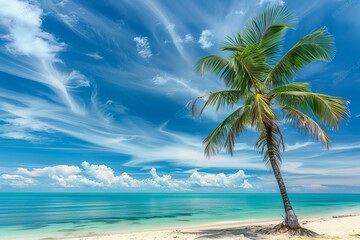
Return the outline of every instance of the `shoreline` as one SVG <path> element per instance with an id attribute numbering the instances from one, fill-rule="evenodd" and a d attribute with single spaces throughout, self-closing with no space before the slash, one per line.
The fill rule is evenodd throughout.
<path id="1" fill-rule="evenodd" d="M 269 235 L 264 235 L 257 233 L 258 230 L 271 227 L 281 222 L 281 219 L 253 219 L 251 220 L 227 221 L 189 226 L 181 226 L 150 230 L 143 229 L 138 231 L 103 234 L 87 236 L 81 236 L 73 238 L 62 238 L 68 240 L 145 240 L 176 239 L 180 240 L 205 239 L 235 239 L 239 240 L 257 239 L 282 240 L 289 239 L 289 235 L 285 234 Z M 323 239 L 360 239 L 360 212 L 352 214 L 343 214 L 300 218 L 301 226 L 310 230 L 314 231 L 323 236 Z M 291 239 L 313 239 L 309 237 L 291 237 Z"/>

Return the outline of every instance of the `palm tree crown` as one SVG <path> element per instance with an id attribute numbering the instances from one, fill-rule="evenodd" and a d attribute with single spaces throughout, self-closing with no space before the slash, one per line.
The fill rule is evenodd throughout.
<path id="1" fill-rule="evenodd" d="M 339 124 L 348 114 L 347 103 L 345 99 L 312 92 L 307 82 L 293 82 L 294 77 L 304 66 L 318 60 L 325 61 L 330 61 L 334 56 L 335 51 L 333 38 L 324 27 L 310 33 L 302 38 L 286 52 L 282 53 L 282 47 L 285 35 L 286 29 L 294 29 L 297 21 L 293 14 L 284 6 L 274 6 L 264 10 L 261 14 L 251 20 L 242 32 L 227 38 L 221 50 L 229 53 L 229 58 L 213 55 L 207 56 L 199 60 L 196 64 L 196 71 L 200 74 L 211 71 L 223 80 L 228 89 L 199 96 L 193 103 L 193 114 L 195 114 L 195 106 L 198 99 L 206 99 L 200 112 L 200 116 L 207 107 L 214 107 L 217 111 L 225 107 L 236 107 L 235 111 L 230 114 L 212 133 L 204 139 L 205 155 L 209 157 L 218 153 L 224 148 L 233 154 L 236 137 L 247 128 L 255 128 L 260 135 L 256 145 L 264 155 L 265 162 L 270 165 L 275 175 L 281 161 L 281 151 L 285 149 L 280 127 L 280 112 L 285 122 L 290 123 L 309 134 L 315 139 L 322 142 L 325 147 L 329 146 L 330 139 L 320 125 L 323 125 L 331 129 L 339 128 Z M 280 188 L 279 178 L 276 175 Z"/>

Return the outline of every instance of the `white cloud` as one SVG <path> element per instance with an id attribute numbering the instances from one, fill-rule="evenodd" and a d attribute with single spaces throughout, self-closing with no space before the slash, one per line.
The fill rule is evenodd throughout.
<path id="1" fill-rule="evenodd" d="M 175 29 L 175 24 L 169 24 L 166 28 L 170 34 L 172 38 L 174 44 L 175 44 L 180 48 L 182 48 L 182 43 L 189 43 L 194 42 L 194 37 L 189 33 L 187 34 L 183 37 L 178 34 Z"/>
<path id="2" fill-rule="evenodd" d="M 329 188 L 325 186 L 320 184 L 311 184 L 307 185 L 304 185 L 303 187 L 308 189 L 319 190 L 323 189 L 327 189 Z"/>
<path id="3" fill-rule="evenodd" d="M 71 12 L 67 14 L 58 13 L 57 15 L 68 27 L 73 28 L 79 21 L 77 17 L 75 12 Z"/>
<path id="4" fill-rule="evenodd" d="M 89 176 L 102 183 L 109 186 L 113 184 L 121 184 L 119 185 L 124 186 L 133 187 L 138 185 L 138 184 L 136 180 L 131 178 L 127 173 L 123 173 L 123 174 L 119 176 L 115 176 L 114 174 L 114 170 L 110 168 L 105 165 L 92 165 L 85 161 L 85 162 L 82 163 L 82 168 L 83 166 L 86 175 Z"/>
<path id="5" fill-rule="evenodd" d="M 42 20 L 41 21 L 42 10 L 36 6 L 23 1 L 11 1 L 1 0 L 0 3 L 1 4 L 0 15 L 3 24 L 8 28 L 9 32 L 5 37 L 8 41 L 5 47 L 10 52 L 16 54 L 30 56 L 34 56 L 40 58 L 53 58 L 57 52 L 64 48 L 64 44 L 57 42 L 53 35 L 50 34 L 41 30 Z"/>
<path id="6" fill-rule="evenodd" d="M 1 179 L 6 180 L 3 184 L 15 187 L 31 185 L 35 184 L 34 178 L 43 179 L 42 184 L 58 185 L 62 187 L 96 187 L 122 189 L 135 188 L 172 191 L 188 191 L 198 187 L 233 188 L 251 188 L 252 186 L 248 181 L 248 176 L 241 170 L 233 174 L 226 174 L 222 173 L 216 174 L 205 173 L 194 171 L 189 178 L 185 178 L 173 179 L 172 175 L 167 174 L 160 176 L 154 167 L 149 172 L 152 178 L 139 179 L 133 178 L 125 172 L 117 176 L 114 170 L 105 165 L 95 165 L 84 161 L 81 165 L 81 167 L 65 165 L 59 165 L 41 168 L 35 168 L 31 170 L 24 168 L 18 168 L 15 175 L 5 174 L 1 174 Z M 46 178 L 52 179 L 52 182 L 46 181 Z"/>
<path id="7" fill-rule="evenodd" d="M 0 138 L 11 139 L 19 140 L 23 140 L 31 142 L 38 142 L 42 139 L 39 137 L 34 135 L 27 132 L 22 132 L 18 130 L 19 131 L 9 131 L 0 134 Z"/>
<path id="8" fill-rule="evenodd" d="M 78 71 L 74 70 L 75 71 L 71 71 L 69 75 L 66 76 L 65 81 L 66 84 L 68 88 L 75 88 L 86 87 L 90 87 L 90 83 L 89 80 L 87 80 L 85 76 Z"/>
<path id="9" fill-rule="evenodd" d="M 247 177 L 245 174 L 243 170 L 239 170 L 239 171 L 233 174 L 227 175 L 223 173 L 216 174 L 202 173 L 197 172 L 199 171 L 194 171 L 192 175 L 191 175 L 189 179 L 189 183 L 204 187 L 223 187 L 238 188 L 242 188 L 244 187 L 249 188 L 250 186 L 247 182 L 245 183 L 242 181 Z"/>
<path id="10" fill-rule="evenodd" d="M 194 37 L 190 34 L 186 34 L 184 38 L 184 42 L 187 43 L 195 42 L 194 41 Z"/>
<path id="11" fill-rule="evenodd" d="M 314 143 L 316 142 L 307 141 L 309 142 L 300 143 L 296 142 L 296 143 L 292 145 L 287 145 L 286 143 L 285 150 L 287 151 L 291 151 L 306 147 L 312 145 L 316 144 Z"/>
<path id="12" fill-rule="evenodd" d="M 46 131 L 49 129 L 41 122 L 28 119 L 18 118 L 6 118 L 8 119 L 3 119 L 1 120 L 17 128 L 25 128 L 29 129 L 33 131 Z"/>
<path id="13" fill-rule="evenodd" d="M 148 39 L 147 37 L 135 37 L 133 40 L 135 41 L 137 50 L 140 57 L 141 56 L 143 58 L 148 59 L 153 55 L 149 44 Z"/>
<path id="14" fill-rule="evenodd" d="M 152 82 L 156 85 L 163 86 L 162 90 L 166 92 L 168 96 L 169 95 L 176 93 L 180 93 L 184 95 L 189 94 L 193 97 L 199 96 L 203 94 L 203 93 L 196 89 L 191 86 L 191 82 L 187 80 L 164 74 L 160 74 L 162 75 L 156 75 L 156 76 L 152 78 Z"/>
<path id="15" fill-rule="evenodd" d="M 253 187 L 252 184 L 249 183 L 248 180 L 249 179 L 245 179 L 243 183 L 242 183 L 240 187 L 246 189 L 252 188 Z"/>
<path id="16" fill-rule="evenodd" d="M 29 141 L 30 142 L 41 142 L 46 139 L 45 138 L 35 134 L 33 133 L 38 132 L 48 132 L 50 131 L 46 125 L 41 122 L 32 119 L 18 118 L 3 118 L 2 121 L 6 123 L 2 125 L 0 125 L 0 138 L 12 139 Z"/>
<path id="17" fill-rule="evenodd" d="M 159 176 L 155 168 L 150 169 L 150 173 L 154 182 L 160 187 L 167 188 L 175 190 L 189 190 L 189 185 L 186 181 L 178 180 L 173 180 L 171 175 L 166 174 L 162 176 Z"/>
<path id="18" fill-rule="evenodd" d="M 55 183 L 63 187 L 70 187 L 91 186 L 102 186 L 102 183 L 98 182 L 88 179 L 80 174 L 83 170 L 76 166 L 62 165 L 58 165 L 56 166 L 40 168 L 35 168 L 31 170 L 24 168 L 17 168 L 16 174 L 28 176 L 35 178 L 43 177 L 47 177 L 54 181 Z"/>
<path id="19" fill-rule="evenodd" d="M 34 184 L 35 183 L 33 179 L 24 177 L 20 175 L 14 175 L 6 174 L 2 174 L 0 177 L 1 180 L 0 185 L 7 185 L 13 187 L 20 188 L 29 186 Z"/>
<path id="20" fill-rule="evenodd" d="M 68 88 L 74 87 L 74 84 L 79 83 L 76 87 L 80 87 L 84 86 L 84 80 L 72 79 L 79 77 L 78 72 L 74 72 L 68 73 L 61 71 L 57 68 L 56 64 L 63 63 L 58 57 L 58 53 L 66 48 L 65 43 L 59 42 L 52 33 L 47 32 L 42 29 L 42 19 L 43 13 L 42 9 L 38 6 L 29 2 L 16 0 L 12 1 L 0 0 L 0 24 L 4 26 L 7 32 L 4 36 L 6 53 L 11 61 L 3 61 L 0 65 L 0 71 L 4 72 L 30 80 L 38 82 L 50 88 L 56 93 L 57 101 L 63 103 L 71 108 L 75 112 L 82 112 L 78 105 L 70 94 Z"/>
<path id="21" fill-rule="evenodd" d="M 54 176 L 49 177 L 56 182 L 55 183 L 63 187 L 68 188 L 81 187 L 85 186 L 98 187 L 102 187 L 103 185 L 102 183 L 91 180 L 85 177 L 80 175 L 76 175 L 64 176 L 52 175 Z"/>
<path id="22" fill-rule="evenodd" d="M 168 83 L 169 79 L 168 77 L 164 76 L 156 75 L 158 76 L 156 76 L 151 80 L 153 81 L 155 85 L 163 85 L 167 83 Z"/>
<path id="23" fill-rule="evenodd" d="M 244 15 L 245 13 L 245 11 L 243 10 L 237 10 L 233 13 L 236 15 Z"/>
<path id="24" fill-rule="evenodd" d="M 35 168 L 31 170 L 29 170 L 25 168 L 18 168 L 17 172 L 16 173 L 21 175 L 32 176 L 30 177 L 50 176 L 68 176 L 77 174 L 81 172 L 82 171 L 79 167 L 75 166 L 63 165 L 56 165 L 58 166 L 39 168 Z"/>
<path id="25" fill-rule="evenodd" d="M 209 48 L 213 46 L 213 42 L 212 44 L 211 39 L 214 35 L 211 31 L 207 29 L 208 30 L 203 30 L 201 34 L 198 42 L 203 49 Z"/>
<path id="26" fill-rule="evenodd" d="M 350 144 L 346 145 L 337 145 L 333 147 L 330 147 L 330 150 L 333 151 L 349 150 L 358 149 L 360 148 L 360 144 Z"/>
<path id="27" fill-rule="evenodd" d="M 286 3 L 282 0 L 260 0 L 259 5 L 268 4 L 280 5 L 284 5 Z"/>
<path id="28" fill-rule="evenodd" d="M 61 7 L 65 7 L 65 5 L 70 1 L 68 0 L 62 0 L 57 4 Z"/>
<path id="29" fill-rule="evenodd" d="M 97 60 L 101 60 L 104 58 L 102 56 L 97 53 L 86 53 L 88 54 L 84 54 L 86 55 Z"/>
<path id="30" fill-rule="evenodd" d="M 142 1 L 141 4 L 142 4 L 147 8 L 148 8 L 153 15 L 155 19 L 159 19 L 162 25 L 166 27 L 169 32 L 171 38 L 178 52 L 187 63 L 191 62 L 185 50 L 182 46 L 181 42 L 177 41 L 180 39 L 179 35 L 175 29 L 175 24 L 172 22 L 170 22 L 170 17 L 167 16 L 167 11 L 163 9 L 162 5 L 154 1 Z M 138 7 L 138 3 L 134 6 Z M 171 20 L 173 17 L 173 15 L 171 15 Z M 170 26 L 170 28 L 167 27 Z"/>
<path id="31" fill-rule="evenodd" d="M 170 24 L 166 26 L 166 28 L 170 34 L 170 35 L 172 38 L 173 42 L 182 48 L 181 43 L 185 42 L 184 41 L 180 35 L 179 36 L 175 30 L 175 24 Z"/>

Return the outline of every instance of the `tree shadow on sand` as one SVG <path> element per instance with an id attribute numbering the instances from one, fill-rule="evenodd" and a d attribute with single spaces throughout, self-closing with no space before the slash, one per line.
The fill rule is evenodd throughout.
<path id="1" fill-rule="evenodd" d="M 271 226 L 267 227 L 261 226 L 247 226 L 234 228 L 218 229 L 209 229 L 193 232 L 181 232 L 188 234 L 196 234 L 201 235 L 195 239 L 211 239 L 226 238 L 224 239 L 231 238 L 242 237 L 253 240 L 262 240 L 268 239 L 268 235 L 281 235 L 285 234 L 289 236 L 294 235 L 289 232 L 276 231 L 278 225 L 276 226 Z M 307 232 L 302 236 L 315 237 L 322 237 L 321 236 L 307 229 L 301 228 L 301 230 Z M 303 235 L 301 234 L 293 234 L 296 235 Z"/>

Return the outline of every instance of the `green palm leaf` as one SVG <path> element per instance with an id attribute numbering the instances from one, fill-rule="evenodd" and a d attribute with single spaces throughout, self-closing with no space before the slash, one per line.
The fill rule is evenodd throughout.
<path id="1" fill-rule="evenodd" d="M 295 82 L 297 83 L 292 83 L 279 86 L 274 88 L 269 91 L 268 96 L 273 96 L 278 94 L 290 92 L 295 91 L 308 92 L 310 91 L 309 84 L 310 83 L 302 82 Z"/>
<path id="2" fill-rule="evenodd" d="M 303 129 L 306 133 L 310 134 L 315 140 L 320 141 L 321 141 L 324 146 L 328 148 L 330 140 L 329 136 L 326 133 L 316 122 L 304 113 L 296 109 L 286 106 L 285 105 L 282 109 L 285 114 L 285 121 L 288 123 L 292 123 L 293 125 L 299 129 Z"/>
<path id="3" fill-rule="evenodd" d="M 203 112 L 208 106 L 215 107 L 216 111 L 218 111 L 223 108 L 228 107 L 232 107 L 241 100 L 243 96 L 244 96 L 242 91 L 236 90 L 225 90 L 223 91 L 215 92 L 211 93 L 201 96 L 197 97 L 193 103 L 192 104 L 192 115 L 194 116 L 196 111 L 195 107 L 198 100 L 207 97 L 207 99 L 204 104 L 200 111 L 199 116 L 201 116 Z"/>
<path id="4" fill-rule="evenodd" d="M 241 34 L 239 33 L 236 34 L 231 37 L 229 36 L 226 37 L 226 40 L 222 47 L 222 51 L 240 52 L 242 51 L 242 50 L 245 46 L 244 40 L 242 38 Z"/>
<path id="5" fill-rule="evenodd" d="M 297 20 L 293 13 L 284 6 L 274 6 L 264 10 L 262 13 L 254 17 L 249 23 L 246 27 L 243 33 L 243 38 L 246 45 L 252 45 L 258 43 L 262 40 L 270 36 L 274 38 L 274 32 L 280 32 L 284 29 L 275 27 L 273 26 L 283 26 L 287 28 L 293 28 L 297 24 Z"/>
<path id="6" fill-rule="evenodd" d="M 224 70 L 224 69 L 228 64 L 228 60 L 220 56 L 212 55 L 200 59 L 195 65 L 195 68 L 196 72 L 202 75 L 206 72 L 212 71 L 217 75 Z"/>
<path id="7" fill-rule="evenodd" d="M 248 108 L 243 106 L 236 110 L 231 114 L 211 133 L 204 139 L 203 143 L 205 147 L 204 153 L 208 157 L 215 155 L 226 145 L 231 153 L 233 152 L 233 145 L 230 146 L 229 144 L 232 144 L 230 137 L 228 137 L 228 133 L 233 134 L 238 134 L 248 124 L 247 120 Z"/>
<path id="8" fill-rule="evenodd" d="M 251 109 L 251 105 L 247 105 L 243 106 L 243 111 L 241 115 L 234 121 L 229 130 L 225 141 L 224 148 L 226 148 L 231 155 L 233 155 L 235 143 L 236 139 L 241 132 L 247 127 L 251 126 L 251 115 L 250 117 Z"/>
<path id="9" fill-rule="evenodd" d="M 322 27 L 299 40 L 279 61 L 270 72 L 266 80 L 270 86 L 276 86 L 287 83 L 294 78 L 294 74 L 295 74 L 306 65 L 314 61 L 318 60 L 329 61 L 333 58 L 335 53 L 334 42 L 333 38 L 327 31 L 327 27 Z"/>
<path id="10" fill-rule="evenodd" d="M 340 121 L 344 120 L 348 113 L 347 105 L 347 101 L 342 98 L 316 93 L 311 92 L 293 91 L 289 91 L 287 92 L 278 92 L 275 97 L 275 98 L 281 105 L 286 106 L 294 107 L 296 108 L 301 106 L 301 109 L 306 112 L 308 107 L 312 112 L 320 121 L 331 129 L 336 128 L 336 130 L 339 126 Z"/>

